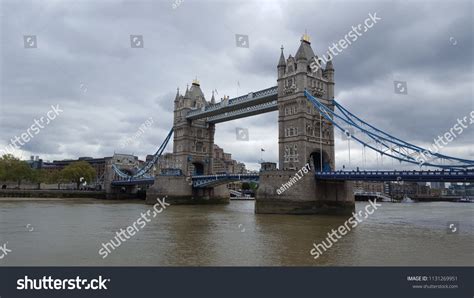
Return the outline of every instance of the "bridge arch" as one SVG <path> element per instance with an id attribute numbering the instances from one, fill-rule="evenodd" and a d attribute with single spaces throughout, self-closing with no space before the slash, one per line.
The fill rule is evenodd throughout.
<path id="1" fill-rule="evenodd" d="M 331 161 L 328 153 L 324 150 L 317 149 L 312 151 L 309 155 L 309 161 L 310 167 L 316 171 L 329 171 L 333 170 L 331 166 Z"/>
<path id="2" fill-rule="evenodd" d="M 123 168 L 119 169 L 124 173 L 131 176 L 134 174 L 131 169 Z"/>
<path id="3" fill-rule="evenodd" d="M 197 161 L 192 163 L 192 175 L 204 175 L 205 171 L 204 170 L 205 168 L 203 163 L 201 162 L 197 162 Z"/>
<path id="4" fill-rule="evenodd" d="M 125 175 L 128 175 L 130 177 L 134 175 L 135 174 L 132 169 L 124 167 L 125 168 L 118 168 L 118 167 L 116 168 L 120 170 L 119 171 Z M 113 171 L 112 170 L 112 174 L 113 180 L 124 180 L 128 179 L 128 178 L 121 176 L 117 173 Z"/>

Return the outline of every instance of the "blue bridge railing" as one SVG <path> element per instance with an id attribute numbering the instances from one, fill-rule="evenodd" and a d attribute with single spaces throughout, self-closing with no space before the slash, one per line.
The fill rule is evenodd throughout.
<path id="1" fill-rule="evenodd" d="M 207 175 L 193 176 L 192 179 L 193 187 L 200 188 L 213 186 L 229 182 L 236 181 L 248 181 L 259 182 L 259 173 L 250 173 L 248 174 L 227 174 Z"/>
<path id="2" fill-rule="evenodd" d="M 316 178 L 320 180 L 336 180 L 359 181 L 401 181 L 424 182 L 474 182 L 474 171 L 444 171 L 439 171 L 339 171 L 317 172 L 315 174 Z"/>
<path id="3" fill-rule="evenodd" d="M 444 171 L 439 171 L 331 171 L 315 172 L 315 178 L 319 180 L 334 180 L 357 181 L 396 181 L 419 182 L 474 182 L 474 171 L 469 170 L 463 171 Z M 234 181 L 248 181 L 259 182 L 259 173 L 249 173 L 247 174 L 228 174 L 202 175 L 192 176 L 192 186 L 196 188 L 212 187 L 221 184 Z M 126 179 L 115 180 L 111 182 L 113 186 L 139 185 L 147 184 L 151 185 L 155 182 L 153 177 L 142 177 L 144 178 Z"/>

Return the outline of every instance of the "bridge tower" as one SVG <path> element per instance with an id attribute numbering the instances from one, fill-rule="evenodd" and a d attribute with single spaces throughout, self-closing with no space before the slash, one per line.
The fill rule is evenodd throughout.
<path id="1" fill-rule="evenodd" d="M 335 168 L 334 158 L 335 154 L 334 145 L 334 128 L 329 121 L 325 120 L 303 94 L 304 90 L 308 90 L 330 108 L 330 102 L 334 97 L 334 70 L 332 62 L 328 62 L 324 70 L 317 66 L 315 61 L 319 60 L 312 50 L 309 37 L 305 34 L 301 40 L 300 46 L 295 57 L 289 56 L 286 62 L 282 50 L 277 68 L 278 72 L 278 100 L 279 114 L 278 118 L 279 128 L 279 169 L 292 170 L 301 169 L 306 163 L 310 163 L 311 167 L 317 170 L 327 170 Z"/>
<path id="2" fill-rule="evenodd" d="M 331 102 L 334 97 L 334 69 L 332 61 L 328 61 L 324 68 L 318 56 L 314 54 L 308 35 L 304 34 L 299 47 L 294 57 L 290 55 L 286 60 L 282 48 L 277 68 L 278 76 L 277 80 L 278 86 L 279 161 L 279 170 L 261 172 L 260 179 L 260 186 L 257 193 L 256 213 L 283 213 L 306 214 L 323 213 L 350 214 L 354 208 L 354 200 L 351 184 L 344 182 L 317 182 L 314 177 L 314 171 L 327 171 L 335 168 L 334 129 L 330 122 L 324 119 L 304 95 L 304 90 L 308 90 L 330 108 L 334 109 Z M 298 174 L 301 178 L 295 180 L 295 174 L 307 164 L 310 166 L 312 174 Z M 295 183 L 290 186 L 281 188 L 291 180 Z"/>
<path id="3" fill-rule="evenodd" d="M 174 168 L 180 169 L 183 175 L 178 176 L 162 175 L 162 173 L 156 173 L 154 185 L 147 191 L 147 202 L 151 204 L 156 203 L 156 198 L 167 196 L 167 201 L 173 203 L 225 203 L 229 201 L 229 195 L 226 188 L 209 188 L 193 189 L 191 181 L 191 176 L 196 175 L 208 175 L 213 174 L 213 151 L 215 128 L 215 124 L 207 122 L 205 118 L 201 119 L 193 120 L 186 119 L 186 115 L 192 110 L 203 109 L 210 104 L 216 103 L 213 95 L 210 102 L 206 101 L 205 97 L 201 89 L 198 81 L 194 80 L 190 88 L 187 87 L 184 95 L 181 95 L 178 90 L 174 100 L 173 145 L 173 158 Z"/>
<path id="4" fill-rule="evenodd" d="M 174 102 L 174 121 L 173 126 L 174 130 L 173 149 L 173 154 L 177 162 L 177 167 L 181 169 L 184 175 L 203 175 L 212 174 L 213 164 L 213 149 L 215 129 L 215 124 L 209 123 L 202 119 L 191 121 L 186 119 L 187 113 L 192 110 L 205 108 L 209 104 L 206 100 L 197 80 L 194 80 L 190 89 L 187 88 L 184 96 L 179 94 L 179 89 L 176 95 Z"/>

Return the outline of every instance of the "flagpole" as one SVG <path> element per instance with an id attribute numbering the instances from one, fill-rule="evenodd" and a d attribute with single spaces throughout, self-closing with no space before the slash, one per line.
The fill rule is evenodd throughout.
<path id="1" fill-rule="evenodd" d="M 320 169 L 322 173 L 323 169 L 323 159 L 322 142 L 322 127 L 323 123 L 322 120 L 322 116 L 320 112 Z"/>

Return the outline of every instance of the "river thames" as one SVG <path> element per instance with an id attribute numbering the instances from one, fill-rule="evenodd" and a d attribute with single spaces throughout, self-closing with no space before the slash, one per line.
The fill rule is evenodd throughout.
<path id="1" fill-rule="evenodd" d="M 171 205 L 153 219 L 142 229 L 103 259 L 98 252 L 104 243 L 115 237 L 117 231 L 130 225 L 152 207 L 140 201 L 128 201 L 124 202 L 81 199 L 73 200 L 54 200 L 34 201 L 30 199 L 0 199 L 0 245 L 4 244 L 11 251 L 0 261 L 0 266 L 170 266 L 474 266 L 474 204 L 441 202 L 425 203 L 384 203 L 370 216 L 338 241 L 316 260 L 309 254 L 315 243 L 319 243 L 327 237 L 327 233 L 344 223 L 347 218 L 328 216 L 307 216 L 254 214 L 254 201 L 232 201 L 227 205 Z M 454 234 L 448 232 L 448 221 L 458 224 Z M 356 209 L 361 211 L 368 202 L 356 202 Z"/>

